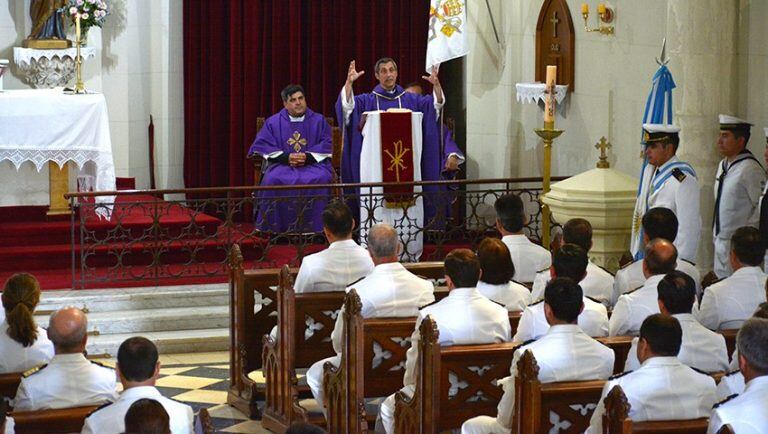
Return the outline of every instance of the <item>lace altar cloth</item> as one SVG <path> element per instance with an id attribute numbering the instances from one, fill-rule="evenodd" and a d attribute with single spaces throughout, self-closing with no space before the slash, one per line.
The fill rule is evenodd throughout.
<path id="1" fill-rule="evenodd" d="M 60 49 L 34 49 L 30 48 L 14 47 L 14 63 L 19 64 L 23 62 L 29 64 L 33 60 L 37 60 L 41 58 L 52 59 L 56 57 L 60 58 L 69 57 L 73 59 L 76 57 L 76 48 Z M 86 59 L 96 56 L 96 49 L 93 47 L 81 47 L 81 56 Z"/>
<path id="2" fill-rule="evenodd" d="M 7 160 L 18 170 L 22 163 L 29 161 L 40 171 L 51 161 L 55 162 L 61 167 L 67 162 L 72 162 L 78 167 L 79 177 L 92 177 L 95 191 L 114 191 L 116 186 L 114 165 L 106 101 L 103 94 L 64 95 L 61 88 L 51 89 L 10 90 L 0 93 L 0 161 Z M 97 206 L 96 211 L 98 215 L 109 219 L 111 207 Z M 103 196 L 95 198 L 97 203 L 113 203 L 114 196 Z"/>
<path id="3" fill-rule="evenodd" d="M 517 101 L 525 103 L 539 102 L 543 103 L 545 95 L 545 83 L 516 83 Z M 557 104 L 560 105 L 567 96 L 568 85 L 555 85 L 555 99 Z"/>

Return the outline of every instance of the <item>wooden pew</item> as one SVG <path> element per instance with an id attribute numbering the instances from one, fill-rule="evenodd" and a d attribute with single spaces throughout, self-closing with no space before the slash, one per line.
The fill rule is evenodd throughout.
<path id="1" fill-rule="evenodd" d="M 614 370 L 612 371 L 616 374 L 624 372 L 624 368 L 633 337 L 634 336 L 616 336 L 612 337 L 600 337 L 596 339 L 614 350 L 615 356 Z"/>
<path id="2" fill-rule="evenodd" d="M 17 389 L 20 383 L 22 377 L 22 373 L 8 373 L 4 374 L 0 374 L 0 401 L 4 398 L 12 399 L 15 397 Z"/>
<path id="3" fill-rule="evenodd" d="M 705 434 L 708 426 L 709 418 L 703 418 L 688 420 L 680 420 L 633 422 L 629 417 L 629 412 L 631 407 L 621 387 L 617 385 L 610 390 L 605 399 L 605 413 L 603 416 L 603 434 L 626 434 L 639 433 L 671 434 L 675 433 L 686 434 Z"/>
<path id="4" fill-rule="evenodd" d="M 86 417 L 100 406 L 84 406 L 64 409 L 43 410 L 31 411 L 13 412 L 8 415 L 15 420 L 15 434 L 59 434 L 77 432 L 81 431 Z"/>
<path id="5" fill-rule="evenodd" d="M 353 288 L 346 296 L 344 319 L 345 331 L 343 335 L 341 362 L 338 368 L 327 362 L 324 368 L 324 393 L 327 406 L 328 432 L 332 434 L 361 433 L 373 428 L 376 413 L 368 414 L 365 410 L 365 398 L 387 397 L 401 388 L 405 367 L 406 353 L 411 344 L 402 345 L 395 341 L 408 340 L 414 331 L 416 318 L 374 318 L 364 319 L 361 312 L 363 303 Z M 375 345 L 390 353 L 390 357 L 382 361 L 374 367 Z"/>
<path id="6" fill-rule="evenodd" d="M 324 292 L 304 294 L 296 294 L 293 288 L 293 277 L 288 266 L 284 266 L 280 272 L 277 299 L 279 329 L 276 342 L 267 335 L 263 336 L 263 370 L 266 381 L 265 398 L 265 405 L 262 417 L 262 426 L 270 431 L 282 433 L 294 422 L 301 421 L 324 425 L 323 415 L 311 419 L 309 412 L 298 403 L 300 390 L 296 374 L 297 368 L 307 368 L 321 359 L 335 355 L 330 338 L 335 322 L 334 312 L 340 310 L 346 292 Z M 311 329 L 315 331 L 307 338 L 307 333 Z"/>
<path id="7" fill-rule="evenodd" d="M 728 355 L 729 359 L 734 351 L 736 347 L 736 337 L 738 333 L 739 329 L 727 329 L 718 331 L 725 339 Z"/>
<path id="8" fill-rule="evenodd" d="M 539 369 L 532 351 L 526 351 L 517 363 L 518 375 L 515 381 L 515 404 L 511 418 L 513 426 L 512 432 L 523 434 L 534 434 L 550 432 L 556 424 L 569 424 L 568 428 L 558 425 L 557 433 L 575 434 L 584 432 L 589 426 L 591 416 L 594 410 L 589 404 L 597 405 L 600 399 L 605 380 L 559 382 L 542 384 L 538 379 Z M 553 420 L 551 415 L 555 415 L 558 418 Z"/>
<path id="9" fill-rule="evenodd" d="M 466 419 L 481 415 L 495 416 L 497 405 L 503 393 L 501 387 L 495 385 L 495 381 L 508 375 L 515 343 L 509 343 L 451 346 L 441 347 L 438 341 L 439 334 L 435 321 L 428 317 L 420 325 L 419 357 L 417 363 L 417 379 L 413 396 L 409 397 L 400 391 L 396 393 L 395 433 L 410 434 L 417 433 L 434 434 L 444 431 L 459 428 Z M 466 387 L 460 388 L 455 395 L 449 396 L 451 374 L 459 381 L 466 382 Z"/>

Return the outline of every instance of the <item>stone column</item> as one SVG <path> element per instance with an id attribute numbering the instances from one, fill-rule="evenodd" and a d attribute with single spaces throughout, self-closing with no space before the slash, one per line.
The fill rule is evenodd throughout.
<path id="1" fill-rule="evenodd" d="M 674 92 L 674 120 L 681 128 L 681 144 L 677 153 L 681 159 L 692 164 L 698 174 L 701 196 L 702 231 L 697 256 L 697 267 L 704 272 L 711 270 L 713 257 L 712 230 L 712 218 L 714 206 L 713 186 L 717 163 L 721 158 L 716 147 L 718 128 L 717 113 L 731 113 L 738 116 L 740 112 L 738 105 L 737 68 L 736 64 L 738 0 L 676 0 L 668 2 L 667 27 L 667 44 L 671 68 L 677 87 Z"/>

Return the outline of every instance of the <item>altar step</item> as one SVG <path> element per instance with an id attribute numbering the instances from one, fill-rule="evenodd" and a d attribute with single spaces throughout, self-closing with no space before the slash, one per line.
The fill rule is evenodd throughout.
<path id="1" fill-rule="evenodd" d="M 229 308 L 228 283 L 221 284 L 115 289 L 82 290 L 74 291 L 45 291 L 35 316 L 37 323 L 46 328 L 50 312 L 65 306 L 77 306 L 87 311 L 89 323 L 88 353 L 92 355 L 106 354 L 115 357 L 119 345 L 127 338 L 133 336 L 144 336 L 155 342 L 160 352 L 166 354 L 174 353 L 203 352 L 227 350 L 229 346 Z"/>

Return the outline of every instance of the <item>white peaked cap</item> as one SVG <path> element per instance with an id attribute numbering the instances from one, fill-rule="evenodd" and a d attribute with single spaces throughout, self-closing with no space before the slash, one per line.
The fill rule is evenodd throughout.
<path id="1" fill-rule="evenodd" d="M 656 133 L 661 133 L 674 134 L 680 132 L 680 127 L 670 124 L 642 124 L 643 130 L 644 130 L 651 134 Z"/>
<path id="2" fill-rule="evenodd" d="M 723 125 L 747 125 L 752 126 L 753 124 L 745 120 L 730 115 L 720 114 L 719 117 L 719 123 Z"/>

